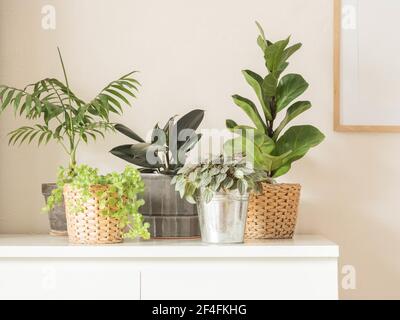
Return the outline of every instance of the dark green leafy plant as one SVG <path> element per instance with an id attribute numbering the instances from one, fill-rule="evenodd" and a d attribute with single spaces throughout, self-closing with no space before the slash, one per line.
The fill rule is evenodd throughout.
<path id="1" fill-rule="evenodd" d="M 15 144 L 30 143 L 37 139 L 38 145 L 47 144 L 50 140 L 54 140 L 61 145 L 70 158 L 69 171 L 72 176 L 76 166 L 76 155 L 77 149 L 81 142 L 87 143 L 89 138 L 96 139 L 97 136 L 103 136 L 106 131 L 115 129 L 109 119 L 110 113 L 121 114 L 123 104 L 130 104 L 127 97 L 134 97 L 137 90 L 138 81 L 132 77 L 132 72 L 108 84 L 91 102 L 86 102 L 76 96 L 70 88 L 67 75 L 61 54 L 58 50 L 64 76 L 65 83 L 53 78 L 46 78 L 28 86 L 23 89 L 19 89 L 4 85 L 0 85 L 0 113 L 8 107 L 13 108 L 16 114 L 38 122 L 35 126 L 24 126 L 10 133 L 9 144 Z"/>
<path id="2" fill-rule="evenodd" d="M 241 108 L 253 122 L 254 126 L 247 126 L 239 125 L 233 120 L 226 120 L 227 128 L 241 136 L 226 143 L 225 149 L 228 154 L 235 154 L 238 150 L 245 153 L 251 136 L 250 143 L 254 144 L 254 151 L 247 152 L 247 156 L 253 158 L 256 167 L 265 171 L 269 177 L 275 178 L 286 174 L 291 168 L 292 163 L 304 157 L 310 148 L 317 146 L 324 140 L 324 135 L 315 127 L 308 125 L 294 126 L 284 131 L 289 123 L 304 112 L 311 108 L 311 102 L 295 100 L 304 93 L 309 85 L 300 74 L 289 74 L 282 76 L 289 64 L 288 59 L 301 48 L 301 43 L 289 46 L 290 38 L 273 43 L 267 39 L 261 26 L 257 22 L 260 32 L 257 42 L 264 54 L 266 68 L 268 72 L 265 78 L 250 70 L 244 70 L 243 74 L 247 82 L 254 90 L 261 106 L 261 114 L 255 103 L 248 99 L 238 95 L 233 96 L 234 103 Z M 286 114 L 277 126 L 278 114 L 286 110 Z"/>
<path id="3" fill-rule="evenodd" d="M 187 165 L 180 169 L 177 176 L 174 177 L 171 183 L 175 185 L 175 189 L 179 192 L 181 197 L 186 199 L 189 203 L 195 203 L 199 200 L 203 200 L 207 203 L 211 201 L 215 194 L 219 192 L 225 192 L 237 190 L 242 194 L 252 191 L 258 192 L 262 190 L 261 182 L 269 179 L 263 171 L 254 170 L 245 159 L 235 160 L 228 158 L 221 157 L 207 161 L 203 163 L 194 165 Z"/>
<path id="4" fill-rule="evenodd" d="M 148 230 L 149 224 L 143 222 L 143 218 L 138 209 L 144 204 L 144 200 L 138 198 L 138 195 L 144 191 L 144 184 L 138 171 L 132 167 L 128 166 L 121 174 L 115 173 L 111 173 L 104 176 L 98 174 L 98 170 L 85 165 L 76 166 L 74 170 L 75 174 L 72 178 L 68 170 L 62 167 L 59 170 L 57 184 L 59 188 L 50 196 L 47 205 L 49 209 L 62 200 L 62 191 L 65 184 L 69 184 L 71 188 L 78 190 L 81 196 L 78 203 L 66 203 L 74 214 L 81 213 L 85 208 L 85 204 L 93 195 L 92 186 L 105 186 L 102 190 L 95 195 L 100 198 L 100 206 L 101 214 L 119 219 L 121 229 L 128 228 L 125 237 L 134 239 L 140 237 L 146 239 L 150 237 Z"/>
<path id="5" fill-rule="evenodd" d="M 157 123 L 153 130 L 151 141 L 146 143 L 144 139 L 122 124 L 116 124 L 115 129 L 130 138 L 138 142 L 137 144 L 122 145 L 115 148 L 110 151 L 113 155 L 140 167 L 140 171 L 144 173 L 159 173 L 167 175 L 175 175 L 185 164 L 188 152 L 192 150 L 200 139 L 202 135 L 195 132 L 200 125 L 204 117 L 204 110 L 193 110 L 181 118 L 175 124 L 175 117 L 170 118 L 162 130 Z"/>

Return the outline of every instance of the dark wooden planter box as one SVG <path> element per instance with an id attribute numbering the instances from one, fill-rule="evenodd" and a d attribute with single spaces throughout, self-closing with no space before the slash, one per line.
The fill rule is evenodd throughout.
<path id="1" fill-rule="evenodd" d="M 197 207 L 180 198 L 180 194 L 175 191 L 174 187 L 171 183 L 172 177 L 158 174 L 142 174 L 142 178 L 145 184 L 145 188 L 144 199 L 146 203 L 140 210 L 144 217 L 145 221 L 151 224 L 150 232 L 153 238 L 185 238 L 200 237 L 200 232 L 199 223 L 197 211 Z"/>

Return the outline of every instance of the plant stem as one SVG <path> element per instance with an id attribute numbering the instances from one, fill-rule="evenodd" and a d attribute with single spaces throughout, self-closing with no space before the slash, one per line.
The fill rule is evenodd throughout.
<path id="1" fill-rule="evenodd" d="M 58 54 L 59 52 L 60 61 L 62 66 L 65 82 L 66 80 L 67 93 L 69 101 L 69 107 L 71 108 L 68 108 L 70 120 L 70 128 L 71 132 L 70 135 L 70 139 L 72 142 L 72 146 L 70 147 L 73 147 L 74 143 L 74 130 L 72 121 L 73 115 L 72 110 L 71 110 L 73 106 L 72 105 L 69 83 L 65 67 L 60 49 L 57 46 Z"/>
<path id="2" fill-rule="evenodd" d="M 63 60 L 61 52 L 59 47 L 57 47 L 58 52 L 63 71 L 65 82 L 66 82 L 67 92 L 69 103 L 69 107 L 68 109 L 70 126 L 69 130 L 70 130 L 69 136 L 71 153 L 70 154 L 70 174 L 73 174 L 76 164 L 76 152 L 79 142 L 75 144 L 75 137 L 74 126 L 72 121 L 73 117 L 72 108 L 73 108 L 68 78 Z"/>
<path id="3" fill-rule="evenodd" d="M 272 97 L 271 104 L 270 102 L 272 121 L 271 119 L 268 123 L 268 136 L 271 138 L 273 138 L 274 134 L 274 120 L 276 119 L 277 113 L 276 98 L 274 97 Z"/>

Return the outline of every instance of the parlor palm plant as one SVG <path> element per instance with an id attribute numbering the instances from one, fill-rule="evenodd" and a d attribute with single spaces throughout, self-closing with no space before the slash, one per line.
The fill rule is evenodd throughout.
<path id="1" fill-rule="evenodd" d="M 95 139 L 99 136 L 104 137 L 104 133 L 109 130 L 114 130 L 114 126 L 110 121 L 110 113 L 122 114 L 122 103 L 130 104 L 126 96 L 134 97 L 137 90 L 138 81 L 132 77 L 134 71 L 110 83 L 90 102 L 86 102 L 76 96 L 70 88 L 65 67 L 61 53 L 58 49 L 60 59 L 64 76 L 65 83 L 55 78 L 47 78 L 26 86 L 23 90 L 0 84 L 0 114 L 8 107 L 13 108 L 15 113 L 38 122 L 36 125 L 21 127 L 9 133 L 9 144 L 14 144 L 30 143 L 37 139 L 38 145 L 47 144 L 51 139 L 57 142 L 69 156 L 69 171 L 72 176 L 77 163 L 76 155 L 79 145 L 83 142 L 87 143 L 89 138 Z"/>
<path id="2" fill-rule="evenodd" d="M 105 86 L 95 98 L 88 102 L 79 98 L 71 89 L 63 59 L 60 50 L 58 49 L 59 56 L 64 76 L 64 82 L 54 78 L 47 78 L 29 85 L 22 89 L 18 89 L 10 86 L 0 85 L 0 113 L 9 108 L 13 108 L 15 113 L 37 123 L 31 126 L 23 126 L 9 133 L 9 145 L 37 142 L 38 146 L 48 143 L 52 140 L 59 144 L 69 156 L 69 163 L 66 169 L 61 169 L 62 174 L 59 175 L 58 188 L 52 184 L 43 186 L 43 190 L 51 190 L 51 194 L 47 194 L 47 209 L 51 210 L 59 203 L 63 202 L 63 192 L 62 187 L 67 183 L 73 181 L 76 174 L 77 164 L 77 150 L 82 143 L 88 143 L 89 139 L 95 140 L 99 136 L 104 137 L 107 131 L 114 131 L 114 125 L 110 120 L 110 114 L 122 114 L 124 104 L 130 105 L 129 97 L 135 98 L 139 83 L 132 75 L 136 72 L 131 72 Z M 53 231 L 58 234 L 66 231 L 66 223 L 55 221 L 51 226 Z M 54 220 L 56 215 L 65 221 L 65 209 L 59 207 L 50 214 L 50 221 Z"/>

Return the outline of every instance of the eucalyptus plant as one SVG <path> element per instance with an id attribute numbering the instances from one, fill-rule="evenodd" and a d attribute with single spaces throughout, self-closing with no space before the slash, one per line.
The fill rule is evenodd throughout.
<path id="1" fill-rule="evenodd" d="M 77 164 L 76 157 L 77 149 L 82 142 L 87 143 L 89 138 L 95 139 L 99 136 L 104 137 L 104 133 L 109 130 L 114 130 L 114 126 L 110 121 L 110 114 L 121 114 L 123 110 L 123 104 L 131 105 L 127 97 L 135 98 L 139 82 L 133 78 L 134 71 L 106 85 L 93 100 L 86 102 L 76 96 L 70 87 L 65 67 L 61 53 L 58 48 L 59 56 L 64 76 L 64 82 L 54 78 L 47 78 L 29 85 L 22 89 L 18 89 L 10 86 L 0 85 L 0 114 L 8 107 L 14 109 L 15 114 L 37 122 L 34 126 L 22 126 L 9 134 L 9 144 L 31 143 L 37 141 L 38 145 L 47 144 L 51 139 L 61 145 L 70 158 L 68 171 L 72 177 Z"/>
<path id="2" fill-rule="evenodd" d="M 199 164 L 189 164 L 180 169 L 177 175 L 173 178 L 171 183 L 175 184 L 175 188 L 180 194 L 181 198 L 185 198 L 188 202 L 194 204 L 200 200 L 209 203 L 216 193 L 233 191 L 238 190 L 241 194 L 245 194 L 250 191 L 258 192 L 262 190 L 261 182 L 265 181 L 269 179 L 265 172 L 254 169 L 246 160 L 245 158 L 238 160 L 221 156 L 204 162 Z"/>
<path id="3" fill-rule="evenodd" d="M 292 73 L 282 75 L 289 65 L 288 59 L 303 46 L 299 43 L 289 46 L 290 38 L 273 43 L 267 39 L 264 31 L 259 23 L 257 23 L 260 33 L 257 42 L 263 53 L 267 72 L 266 76 L 262 76 L 250 70 L 246 70 L 242 72 L 246 81 L 254 90 L 259 102 L 260 108 L 252 101 L 239 95 L 233 95 L 233 102 L 244 111 L 254 124 L 251 126 L 239 125 L 233 120 L 226 120 L 226 127 L 234 132 L 239 133 L 240 137 L 228 142 L 225 147 L 228 153 L 242 152 L 254 159 L 255 166 L 265 171 L 269 177 L 275 178 L 286 174 L 291 168 L 292 163 L 304 157 L 310 148 L 317 146 L 324 140 L 324 135 L 316 128 L 310 125 L 293 126 L 285 130 L 289 123 L 304 112 L 311 108 L 311 101 L 296 101 L 307 89 L 309 85 L 301 75 Z M 246 148 L 249 144 L 249 138 L 254 149 L 246 152 Z M 280 113 L 287 112 L 278 123 Z"/>
<path id="4" fill-rule="evenodd" d="M 162 129 L 157 123 L 152 132 L 151 141 L 146 143 L 144 139 L 124 125 L 120 124 L 115 125 L 115 129 L 126 136 L 138 142 L 139 143 L 119 146 L 109 151 L 114 155 L 132 164 L 139 166 L 142 173 L 158 173 L 173 176 L 184 166 L 187 158 L 187 153 L 191 151 L 202 137 L 202 135 L 196 132 L 204 117 L 204 111 L 196 109 L 188 113 L 175 122 L 175 117 L 171 117 Z"/>

